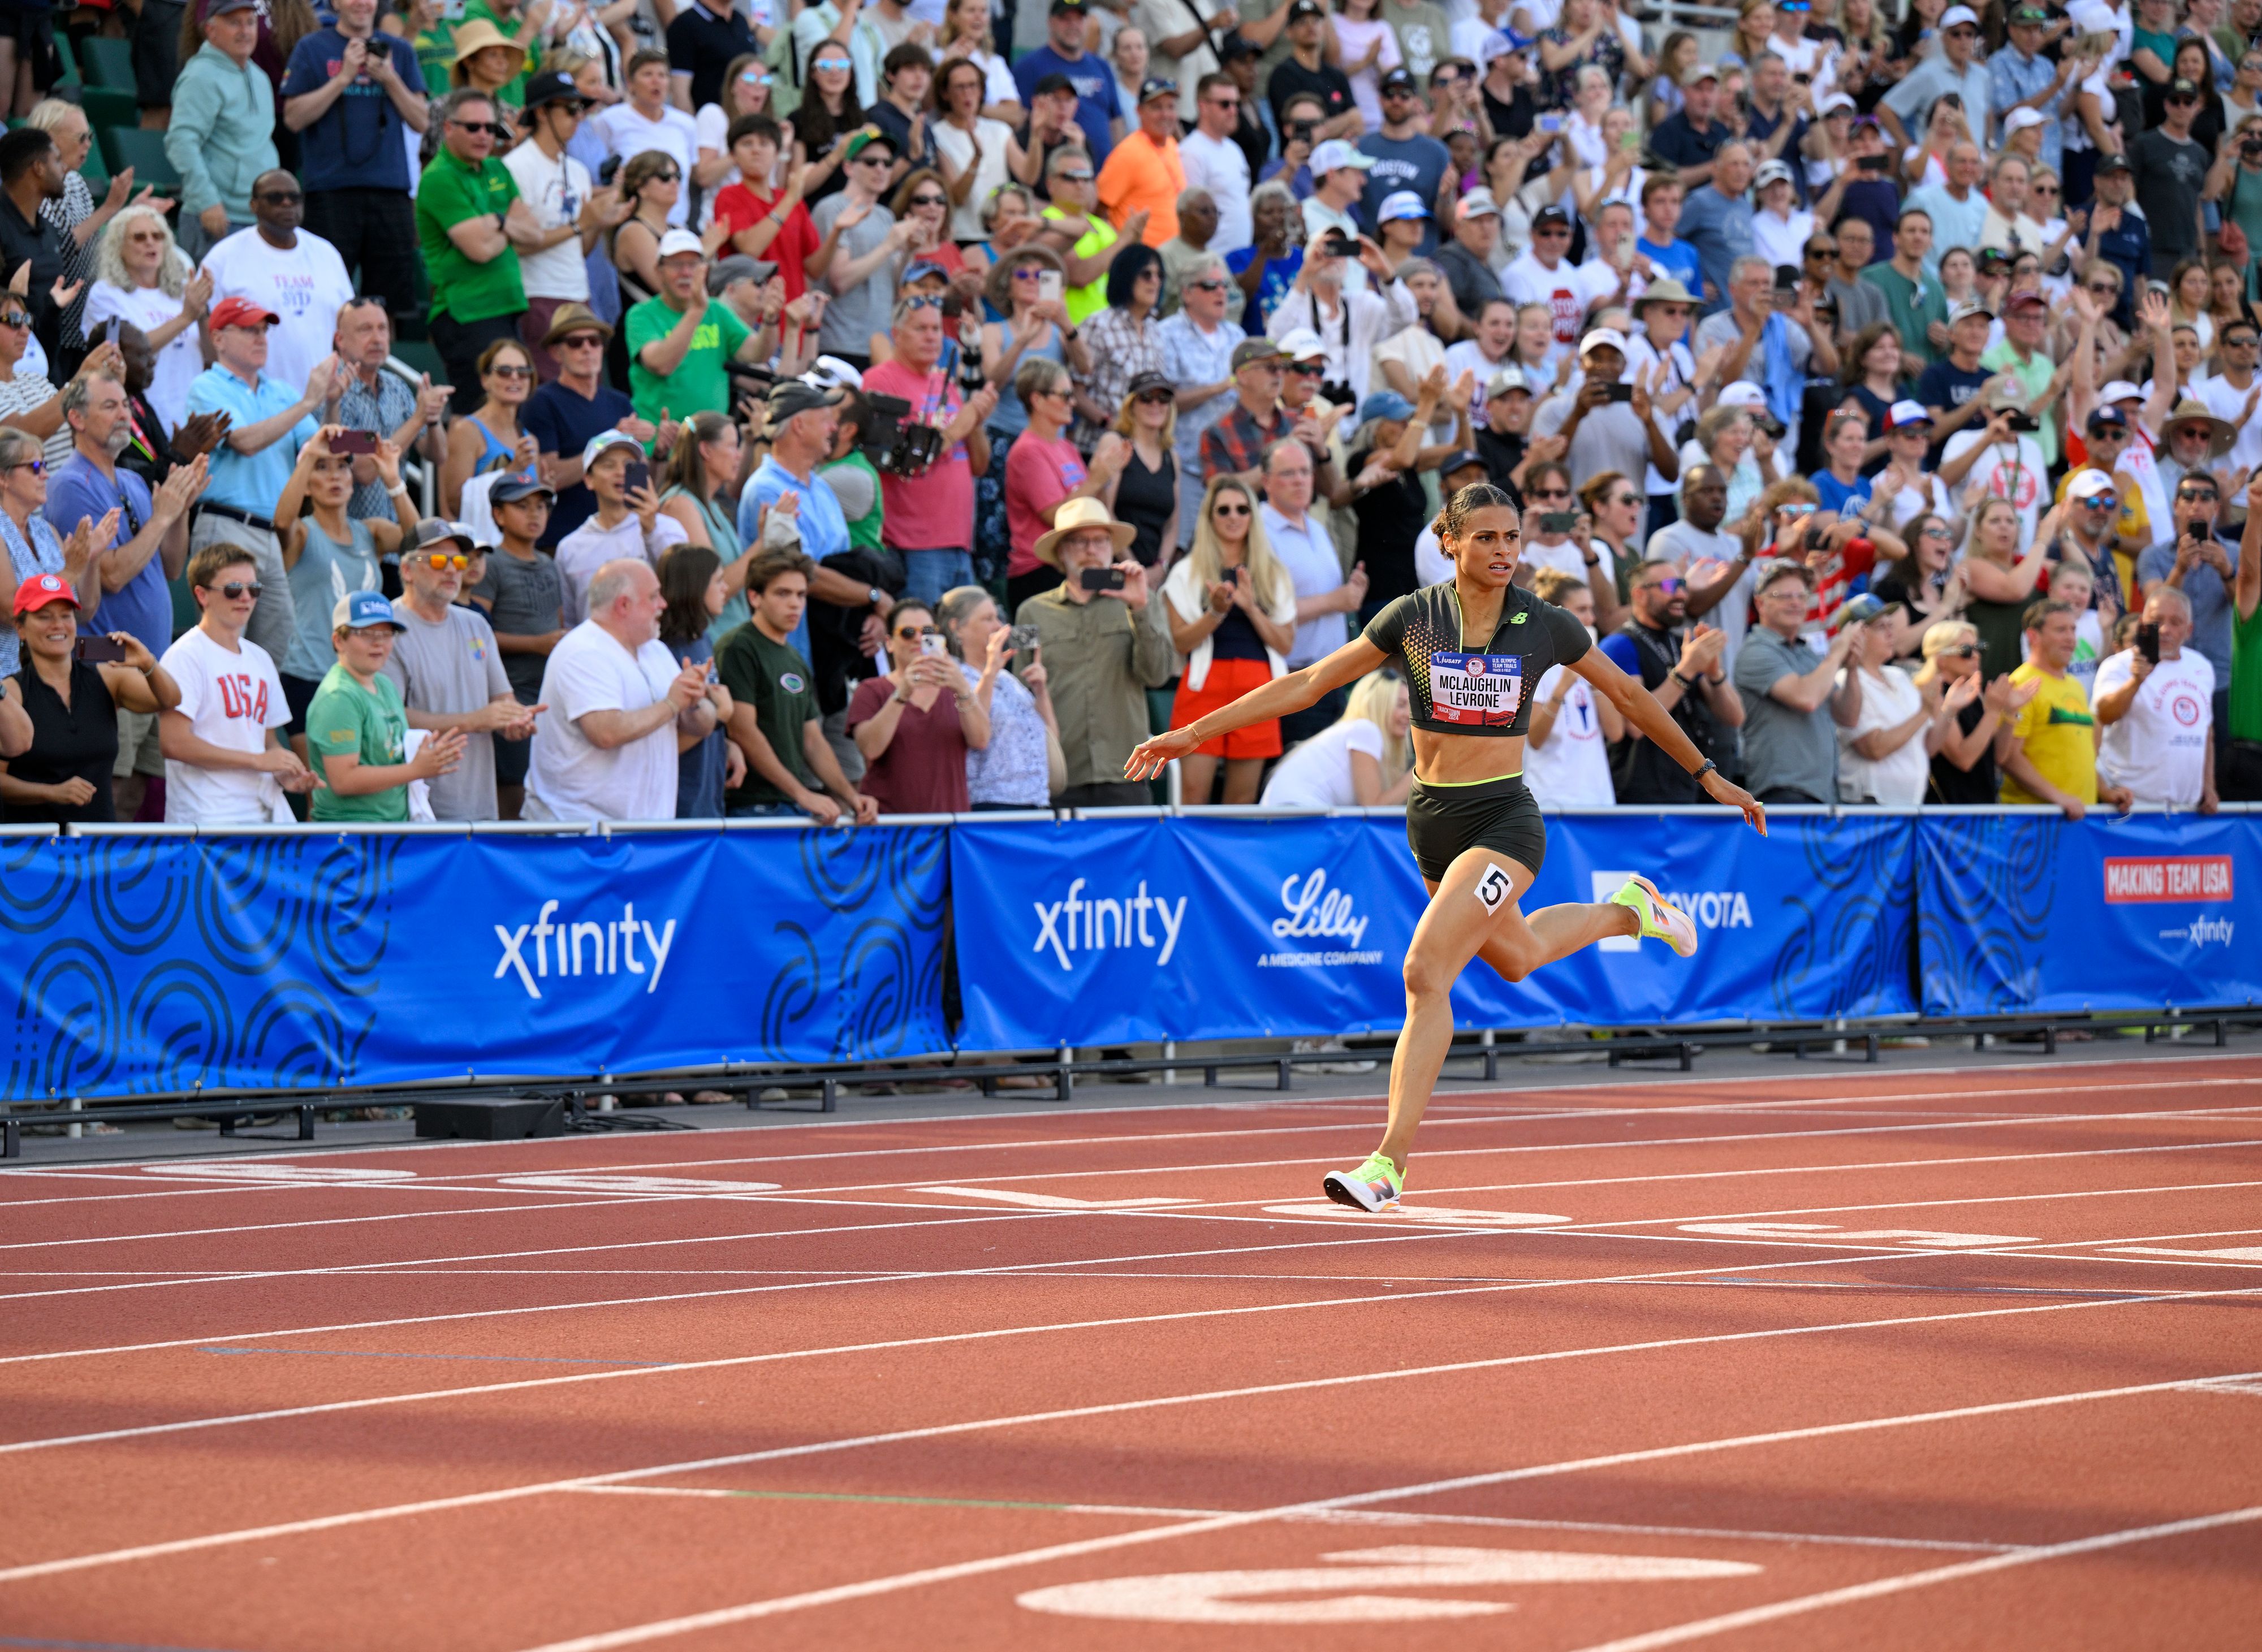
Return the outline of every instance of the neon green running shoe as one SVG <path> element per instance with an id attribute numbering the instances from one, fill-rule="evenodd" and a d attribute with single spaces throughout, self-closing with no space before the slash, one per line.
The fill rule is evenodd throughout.
<path id="1" fill-rule="evenodd" d="M 1610 899 L 1610 902 L 1630 908 L 1639 917 L 1640 937 L 1664 940 L 1681 957 L 1693 956 L 1698 946 L 1697 932 L 1689 916 L 1669 902 L 1646 877 L 1631 873 L 1627 880 Z"/>
<path id="2" fill-rule="evenodd" d="M 1322 1178 L 1323 1191 L 1331 1200 L 1372 1214 L 1398 1211 L 1405 1178 L 1387 1156 L 1378 1152 L 1356 1170 L 1329 1172 Z"/>

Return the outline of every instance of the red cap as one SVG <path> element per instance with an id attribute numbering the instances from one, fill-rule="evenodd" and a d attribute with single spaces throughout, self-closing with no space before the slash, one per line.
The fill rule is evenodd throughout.
<path id="1" fill-rule="evenodd" d="M 18 583 L 13 603 L 13 614 L 19 617 L 57 602 L 68 603 L 76 607 L 79 606 L 72 586 L 60 576 L 53 573 L 42 573 Z"/>
<path id="2" fill-rule="evenodd" d="M 209 326 L 213 332 L 234 327 L 246 327 L 261 323 L 270 325 L 279 324 L 279 316 L 241 297 L 231 297 L 220 301 L 211 312 Z"/>

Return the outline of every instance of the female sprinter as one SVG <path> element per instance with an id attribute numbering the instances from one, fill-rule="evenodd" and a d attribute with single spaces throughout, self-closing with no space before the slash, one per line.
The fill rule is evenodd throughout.
<path id="1" fill-rule="evenodd" d="M 1764 835 L 1763 807 L 1706 761 L 1652 694 L 1607 659 L 1573 616 L 1512 585 L 1522 546 L 1519 514 L 1504 491 L 1480 483 L 1453 494 L 1435 524 L 1455 578 L 1391 602 L 1358 636 L 1322 660 L 1258 688 L 1186 727 L 1150 738 L 1132 754 L 1126 773 L 1142 779 L 1232 730 L 1309 707 L 1331 689 L 1394 664 L 1410 688 L 1416 779 L 1407 808 L 1408 838 L 1432 900 L 1417 927 L 1404 965 L 1408 1009 L 1392 1069 L 1387 1128 L 1379 1149 L 1357 1170 L 1327 1174 L 1322 1187 L 1331 1199 L 1369 1211 L 1395 1211 L 1405 1182 L 1407 1154 L 1453 1035 L 1450 988 L 1472 958 L 1480 956 L 1510 982 L 1606 937 L 1632 935 L 1664 939 L 1684 958 L 1696 950 L 1695 925 L 1644 877 L 1634 875 L 1606 903 L 1552 905 L 1525 917 L 1517 906 L 1543 864 L 1546 837 L 1538 806 L 1520 778 L 1531 688 L 1557 663 L 1588 680 L 1639 730 L 1695 775 L 1714 801 L 1735 807 Z"/>

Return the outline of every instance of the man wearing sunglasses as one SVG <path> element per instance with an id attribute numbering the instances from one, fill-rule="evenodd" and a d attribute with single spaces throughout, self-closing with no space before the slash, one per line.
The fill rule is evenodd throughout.
<path id="1" fill-rule="evenodd" d="M 1188 189 L 1204 190 L 1214 204 L 1218 226 L 1207 244 L 1210 250 L 1227 255 L 1250 248 L 1254 239 L 1250 202 L 1253 173 L 1248 154 L 1235 134 L 1244 104 L 1242 92 L 1228 75 L 1214 74 L 1202 76 L 1197 89 L 1196 128 L 1178 140 L 1178 154 Z"/>
<path id="2" fill-rule="evenodd" d="M 273 656 L 246 636 L 246 627 L 263 596 L 264 582 L 241 547 L 214 542 L 192 552 L 184 577 L 201 614 L 198 623 L 172 643 L 159 664 L 180 687 L 180 704 L 160 715 L 160 743 L 165 760 L 165 818 L 168 824 L 214 825 L 290 822 L 292 815 L 283 793 L 311 791 L 314 779 L 282 736 L 292 717 Z"/>
<path id="3" fill-rule="evenodd" d="M 587 260 L 606 230 L 623 221 L 630 210 L 612 184 L 596 188 L 584 162 L 566 152 L 580 127 L 586 107 L 573 78 L 558 71 L 544 71 L 529 78 L 521 120 L 529 138 L 512 149 L 503 162 L 543 235 L 541 244 L 521 251 L 522 278 L 529 304 L 520 333 L 532 355 L 539 381 L 546 383 L 558 377 L 557 359 L 539 342 L 565 304 L 586 304 L 590 295 Z"/>
<path id="4" fill-rule="evenodd" d="M 2165 92 L 2161 124 L 2136 136 L 2126 152 L 2135 193 L 2150 233 L 2150 274 L 2165 277 L 2182 261 L 2196 255 L 2208 241 L 2201 196 L 2214 159 L 2205 146 L 2193 140 L 2192 129 L 2202 100 L 2202 90 L 2190 80 L 2172 80 Z M 2203 95 L 2210 101 L 2215 96 L 2211 84 Z"/>
<path id="5" fill-rule="evenodd" d="M 822 284 L 832 296 L 819 323 L 820 348 L 861 370 L 870 364 L 870 337 L 888 330 L 895 298 L 898 256 L 914 231 L 908 222 L 900 225 L 879 198 L 890 182 L 897 153 L 892 140 L 872 126 L 851 133 L 844 142 L 846 188 L 819 203 L 811 214 L 812 225 L 823 239 L 805 266 L 809 280 Z"/>
<path id="6" fill-rule="evenodd" d="M 300 134 L 306 225 L 315 236 L 335 248 L 345 269 L 359 269 L 366 291 L 408 298 L 415 292 L 414 225 L 407 134 L 425 132 L 429 119 L 423 77 L 410 40 L 376 29 L 378 0 L 335 0 L 335 23 L 301 38 L 292 53 L 279 93 L 284 126 Z"/>
<path id="7" fill-rule="evenodd" d="M 398 636 L 382 669 L 400 691 L 408 727 L 461 736 L 461 757 L 451 772 L 430 779 L 430 804 L 436 820 L 491 820 L 498 817 L 496 738 L 522 740 L 531 736 L 542 706 L 522 706 L 516 697 L 490 621 L 479 609 L 458 604 L 474 549 L 472 540 L 444 520 L 427 519 L 416 524 L 414 544 L 403 548 L 399 560 L 404 594 L 391 605 Z"/>
<path id="8" fill-rule="evenodd" d="M 1744 722 L 1743 701 L 1727 675 L 1725 634 L 1700 621 L 1687 630 L 1687 582 L 1674 562 L 1653 559 L 1642 564 L 1633 576 L 1625 624 L 1599 644 L 1605 655 L 1630 676 L 1637 676 L 1702 752 L 1715 758 L 1734 751 L 1733 731 Z M 1618 803 L 1678 804 L 1704 801 L 1702 788 L 1630 724 L 1611 760 Z"/>
<path id="9" fill-rule="evenodd" d="M 305 384 L 315 365 L 332 355 L 337 315 L 357 291 L 346 264 L 330 242 L 299 227 L 305 198 L 296 176 L 278 168 L 261 174 L 252 188 L 253 226 L 226 237 L 206 253 L 202 268 L 212 282 L 213 304 L 239 298 L 280 319 L 270 328 L 267 372 L 288 384 Z M 412 284 L 393 288 L 371 281 L 371 291 L 414 291 Z M 414 248 L 403 246 L 402 252 L 413 264 Z"/>
<path id="10" fill-rule="evenodd" d="M 432 113 L 442 124 L 439 149 L 420 178 L 415 207 L 420 248 L 432 284 L 428 331 L 454 386 L 453 408 L 459 416 L 474 413 L 484 394 L 477 369 L 478 357 L 491 342 L 516 340 L 526 302 L 518 249 L 541 248 L 549 238 L 522 197 L 511 172 L 495 155 L 497 105 L 486 94 L 465 89 L 438 101 Z"/>

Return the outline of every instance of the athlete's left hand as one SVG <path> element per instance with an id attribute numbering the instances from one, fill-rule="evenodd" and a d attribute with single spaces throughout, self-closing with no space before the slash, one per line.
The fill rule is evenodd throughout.
<path id="1" fill-rule="evenodd" d="M 1767 834 L 1764 806 L 1750 794 L 1714 770 L 1703 774 L 1700 783 L 1704 789 L 1715 801 L 1739 808 L 1748 822 L 1764 837 Z"/>

